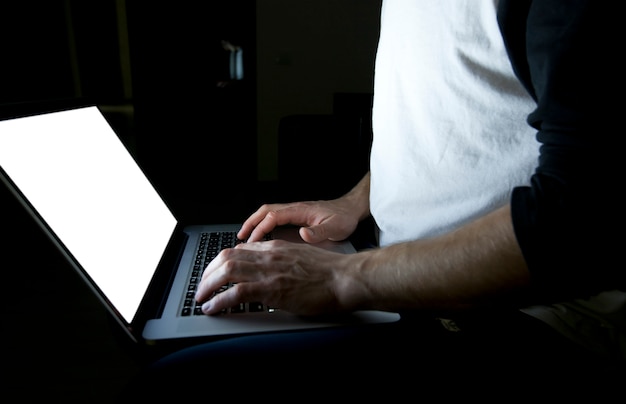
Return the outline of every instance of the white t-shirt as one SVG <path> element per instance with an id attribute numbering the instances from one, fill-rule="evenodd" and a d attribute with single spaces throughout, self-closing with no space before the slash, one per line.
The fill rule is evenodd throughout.
<path id="1" fill-rule="evenodd" d="M 371 155 L 370 209 L 380 231 L 380 246 L 437 235 L 450 231 L 509 202 L 513 187 L 527 184 L 537 163 L 539 145 L 535 137 L 536 131 L 526 124 L 526 117 L 536 106 L 513 73 L 496 20 L 497 0 L 384 0 L 382 8 L 380 37 L 375 69 L 373 121 L 374 138 Z M 533 306 L 523 311 L 546 322 L 570 338 L 598 352 L 626 356 L 626 293 L 611 290 L 589 300 L 581 300 L 550 306 Z"/>
<path id="2" fill-rule="evenodd" d="M 374 138 L 371 156 L 371 211 L 379 227 L 382 245 L 441 234 L 507 203 L 513 187 L 527 183 L 537 162 L 539 144 L 535 138 L 536 132 L 525 123 L 526 116 L 534 109 L 535 104 L 513 73 L 496 20 L 496 2 L 468 0 L 394 0 L 383 2 L 380 38 L 375 70 L 373 121 Z"/>

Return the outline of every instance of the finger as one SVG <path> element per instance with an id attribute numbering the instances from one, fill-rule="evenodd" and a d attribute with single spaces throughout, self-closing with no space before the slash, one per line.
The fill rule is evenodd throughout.
<path id="1" fill-rule="evenodd" d="M 270 211 L 257 225 L 253 230 L 247 240 L 249 242 L 254 242 L 263 240 L 265 236 L 282 223 L 279 222 L 280 216 L 274 211 Z"/>
<path id="2" fill-rule="evenodd" d="M 231 307 L 234 307 L 237 303 L 237 297 L 236 293 L 228 292 L 231 290 L 227 290 L 216 294 L 210 299 L 206 301 L 202 304 L 201 308 L 204 314 L 210 315 L 217 314 L 221 313 Z M 238 285 L 234 285 L 229 289 L 233 289 Z"/>
<path id="3" fill-rule="evenodd" d="M 243 223 L 241 228 L 238 233 L 238 238 L 242 240 L 248 239 L 250 235 L 255 228 L 266 216 L 267 212 L 271 210 L 271 205 L 263 205 L 255 212 Z"/>
<path id="4" fill-rule="evenodd" d="M 300 228 L 299 233 L 303 240 L 309 243 L 317 243 L 325 240 L 338 241 L 345 239 L 345 237 L 335 229 L 334 234 L 325 222 L 319 224 Z"/>
<path id="5" fill-rule="evenodd" d="M 227 273 L 218 269 L 212 270 L 207 267 L 204 272 L 196 290 L 195 297 L 194 297 L 197 302 L 202 302 L 206 301 L 221 287 L 229 283 Z"/>
<path id="6" fill-rule="evenodd" d="M 322 241 L 325 239 L 323 235 L 324 234 L 322 226 L 318 226 L 304 227 L 299 228 L 299 235 L 305 242 L 314 244 Z"/>
<path id="7" fill-rule="evenodd" d="M 224 285 L 254 279 L 259 276 L 251 262 L 255 260 L 250 251 L 242 251 L 233 248 L 221 251 L 209 264 L 204 271 L 199 285 L 195 295 L 196 301 L 201 302 L 208 300 L 214 293 Z"/>
<path id="8" fill-rule="evenodd" d="M 263 240 L 264 236 L 268 234 L 278 226 L 293 224 L 299 225 L 304 224 L 302 216 L 302 210 L 296 205 L 276 205 L 276 209 L 268 210 L 265 216 L 256 226 L 248 238 L 248 242 L 253 242 Z"/>
<path id="9" fill-rule="evenodd" d="M 270 248 L 266 243 L 258 243 L 243 243 L 234 248 L 228 248 L 222 251 L 211 261 L 202 274 L 202 278 L 195 295 L 196 301 L 201 302 L 208 300 L 212 295 L 224 285 L 231 283 L 247 282 L 256 281 L 263 278 L 263 271 L 259 271 L 259 265 L 264 255 L 259 253 Z"/>
<path id="10" fill-rule="evenodd" d="M 266 251 L 270 250 L 274 244 L 282 240 L 273 240 L 268 242 L 249 242 L 239 244 L 233 248 L 238 250 L 259 251 Z M 250 254 L 250 258 L 254 257 Z"/>
<path id="11" fill-rule="evenodd" d="M 246 240 L 250 242 L 259 241 L 263 239 L 265 235 L 270 233 L 275 227 L 284 223 L 279 222 L 282 215 L 276 213 L 284 209 L 282 204 L 267 204 L 262 206 L 245 221 L 238 233 L 238 238 L 242 240 Z"/>
<path id="12" fill-rule="evenodd" d="M 257 287 L 252 283 L 239 283 L 222 292 L 217 294 L 209 300 L 202 304 L 202 310 L 204 314 L 210 315 L 219 314 L 232 307 L 238 306 L 241 303 L 263 300 L 262 294 L 256 293 L 257 290 L 261 290 L 261 288 Z"/>

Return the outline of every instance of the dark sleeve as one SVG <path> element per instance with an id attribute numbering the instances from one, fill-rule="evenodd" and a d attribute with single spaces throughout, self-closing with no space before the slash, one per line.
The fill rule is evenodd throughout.
<path id="1" fill-rule="evenodd" d="M 618 13 L 612 3 L 599 0 L 501 0 L 498 15 L 500 26 L 514 70 L 538 105 L 528 117 L 528 123 L 537 130 L 537 139 L 541 144 L 537 167 L 529 186 L 514 188 L 511 201 L 512 217 L 516 236 L 529 268 L 533 285 L 549 300 L 577 297 L 585 297 L 603 290 L 624 289 L 626 268 L 621 257 L 624 217 L 620 194 L 624 159 L 622 141 L 624 134 L 624 65 L 621 61 L 623 31 L 616 17 Z"/>

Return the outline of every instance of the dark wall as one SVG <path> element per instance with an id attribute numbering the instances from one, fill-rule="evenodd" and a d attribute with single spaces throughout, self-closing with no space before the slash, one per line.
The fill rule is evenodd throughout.
<path id="1" fill-rule="evenodd" d="M 220 40 L 227 39 L 240 44 L 245 50 L 245 72 L 254 72 L 255 17 L 255 1 L 211 2 L 209 7 L 201 2 L 175 2 L 176 6 L 151 3 L 129 2 L 129 28 L 133 62 L 134 93 L 136 120 L 139 127 L 138 146 L 139 156 L 173 204 L 175 209 L 189 216 L 201 216 L 216 220 L 243 219 L 234 215 L 249 212 L 253 205 L 253 184 L 256 180 L 256 87 L 254 74 L 246 74 L 243 80 L 218 88 L 217 82 L 224 80 L 228 67 L 228 53 L 221 47 Z"/>
<path id="2" fill-rule="evenodd" d="M 139 162 L 180 218 L 191 220 L 199 216 L 225 221 L 235 219 L 233 212 L 249 211 L 255 203 L 252 194 L 256 177 L 256 119 L 255 48 L 255 1 L 202 2 L 192 1 L 160 2 L 101 0 L 21 0 L 0 5 L 0 43 L 3 58 L 0 64 L 0 117 L 21 108 L 30 110 L 34 102 L 62 99 L 105 106 L 107 116 L 132 149 Z M 229 56 L 219 44 L 224 38 L 243 46 L 245 53 L 245 80 L 218 87 L 217 82 L 224 81 Z"/>
<path id="3" fill-rule="evenodd" d="M 2 17 L 0 27 L 3 63 L 0 69 L 0 104 L 64 98 L 88 97 L 102 101 L 115 102 L 123 98 L 115 4 L 115 0 L 90 2 L 54 0 L 24 0 L 26 1 L 4 2 L 0 8 Z"/>
<path id="4" fill-rule="evenodd" d="M 29 2 L 4 2 L 0 16 L 0 42 L 2 50 L 2 62 L 0 66 L 0 104 L 24 101 L 44 97 L 70 97 L 74 95 L 72 72 L 70 61 L 70 51 L 67 45 L 67 32 L 65 28 L 65 12 L 61 2 L 53 1 L 43 3 L 34 9 Z"/>

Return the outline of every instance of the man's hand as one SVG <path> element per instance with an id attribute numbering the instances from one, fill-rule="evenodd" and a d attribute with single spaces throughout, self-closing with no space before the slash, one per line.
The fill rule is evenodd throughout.
<path id="1" fill-rule="evenodd" d="M 275 227 L 288 224 L 302 226 L 299 232 L 303 240 L 309 243 L 315 243 L 325 240 L 339 241 L 348 238 L 355 230 L 359 221 L 359 217 L 354 215 L 349 208 L 339 200 L 302 202 L 283 204 L 267 204 L 262 206 L 244 222 L 242 227 L 238 234 L 238 238 L 250 242 L 262 240 L 264 236 L 272 231 Z"/>
<path id="2" fill-rule="evenodd" d="M 350 254 L 337 253 L 307 243 L 293 243 L 282 240 L 243 243 L 234 248 L 222 251 L 206 268 L 196 296 L 197 301 L 205 303 L 203 311 L 209 315 L 243 302 L 259 302 L 297 314 L 308 315 L 364 309 L 371 309 L 397 312 L 405 310 L 451 311 L 506 304 L 517 304 L 523 301 L 529 289 L 530 275 L 514 234 L 509 205 L 506 205 L 452 232 L 437 237 L 400 243 Z M 237 285 L 211 298 L 213 292 L 230 282 Z"/>
<path id="3" fill-rule="evenodd" d="M 267 204 L 262 206 L 245 221 L 238 234 L 239 239 L 251 242 L 260 241 L 277 226 L 290 224 L 292 225 L 301 226 L 300 235 L 305 242 L 316 243 L 325 240 L 339 241 L 348 238 L 355 230 L 359 222 L 369 215 L 369 188 L 370 176 L 368 172 L 353 189 L 341 197 L 333 200 L 300 202 L 281 204 Z"/>
<path id="4" fill-rule="evenodd" d="M 350 255 L 333 252 L 314 246 L 302 243 L 291 243 L 280 239 L 266 242 L 251 242 L 240 244 L 235 248 L 223 250 L 205 269 L 196 296 L 197 301 L 204 302 L 203 309 L 204 314 L 216 314 L 241 302 L 259 301 L 266 305 L 302 315 L 312 315 L 349 309 L 342 306 L 335 291 L 342 279 L 342 268 L 346 265 Z M 210 298 L 217 289 L 230 282 L 237 283 L 233 287 Z"/>

